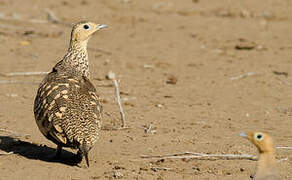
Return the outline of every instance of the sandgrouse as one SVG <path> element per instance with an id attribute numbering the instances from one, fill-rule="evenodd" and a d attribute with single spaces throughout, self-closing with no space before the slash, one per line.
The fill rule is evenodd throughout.
<path id="1" fill-rule="evenodd" d="M 73 26 L 71 34 L 70 44 L 67 52 L 63 58 L 55 65 L 50 73 L 44 78 L 39 87 L 34 103 L 34 113 L 37 125 L 42 134 L 57 145 L 56 157 L 59 157 L 61 153 L 62 147 L 70 147 L 74 149 L 78 149 L 77 157 L 81 158 L 81 164 L 85 156 L 87 166 L 89 167 L 88 153 L 98 139 L 101 126 L 101 115 L 102 107 L 95 88 L 89 79 L 89 68 L 87 48 L 88 41 L 93 34 L 106 26 L 107 25 L 97 24 L 90 22 L 79 22 Z"/>
<path id="2" fill-rule="evenodd" d="M 275 153 L 273 145 L 272 139 L 268 134 L 260 132 L 248 132 L 246 133 L 240 133 L 240 137 L 241 136 L 246 138 L 256 146 L 259 152 L 259 160 L 257 164 L 257 169 L 254 177 L 252 178 L 255 180 L 280 180 L 280 178 L 277 173 L 276 170 L 276 166 Z"/>

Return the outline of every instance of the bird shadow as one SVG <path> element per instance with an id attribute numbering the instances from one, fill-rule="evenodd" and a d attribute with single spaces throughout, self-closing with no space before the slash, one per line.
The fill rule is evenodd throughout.
<path id="1" fill-rule="evenodd" d="M 63 149 L 62 153 L 60 158 L 55 158 L 54 156 L 56 152 L 56 149 L 49 147 L 45 145 L 39 145 L 21 140 L 8 136 L 0 136 L 0 150 L 7 152 L 7 153 L 11 152 L 18 155 L 25 157 L 29 159 L 39 160 L 47 162 L 60 163 L 72 166 L 76 166 L 82 159 L 73 153 Z"/>

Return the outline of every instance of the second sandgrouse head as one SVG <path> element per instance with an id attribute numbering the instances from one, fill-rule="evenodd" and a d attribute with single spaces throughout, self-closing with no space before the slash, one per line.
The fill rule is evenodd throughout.
<path id="1" fill-rule="evenodd" d="M 248 140 L 256 146 L 259 152 L 259 159 L 257 165 L 257 169 L 255 175 L 252 176 L 252 179 L 257 180 L 279 180 L 280 178 L 277 171 L 276 167 L 276 163 L 273 144 L 272 139 L 268 134 L 261 132 L 256 132 L 258 131 L 254 132 L 240 133 L 240 136 L 247 138 Z"/>
<path id="2" fill-rule="evenodd" d="M 251 132 L 244 133 L 240 133 L 240 136 L 246 138 L 255 145 L 260 153 L 269 152 L 274 150 L 273 148 L 273 144 L 272 139 L 268 134 L 261 132 L 257 132 L 249 131 Z"/>

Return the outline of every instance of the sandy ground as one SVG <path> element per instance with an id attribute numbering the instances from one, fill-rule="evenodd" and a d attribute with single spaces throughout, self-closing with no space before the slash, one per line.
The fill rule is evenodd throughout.
<path id="1" fill-rule="evenodd" d="M 210 0 L 206 1 L 200 0 L 66 0 L 59 1 L 23 0 L 0 0 L 0 28 L 1 54 L 0 67 L 1 73 L 47 71 L 63 56 L 67 48 L 71 29 L 70 25 L 47 23 L 46 9 L 51 10 L 60 21 L 69 24 L 85 18 L 94 22 L 107 24 L 109 27 L 92 38 L 89 43 L 89 53 L 92 81 L 104 99 L 104 110 L 112 116 L 105 115 L 100 140 L 90 152 L 90 168 L 84 169 L 73 166 L 65 160 L 53 162 L 45 157 L 53 153 L 56 147 L 39 132 L 34 119 L 32 108 L 38 84 L 44 76 L 0 76 L 0 154 L 13 150 L 14 154 L 0 155 L 0 180 L 69 179 L 67 180 L 101 179 L 168 180 L 221 179 L 227 180 L 246 179 L 254 172 L 256 162 L 248 160 L 214 160 L 182 159 L 141 159 L 140 155 L 160 155 L 190 151 L 194 152 L 228 154 L 245 154 L 258 155 L 255 147 L 246 140 L 237 136 L 240 132 L 250 130 L 259 130 L 270 133 L 275 141 L 275 146 L 292 146 L 292 75 L 292 2 L 288 0 Z M 105 75 L 112 70 L 120 80 L 120 87 L 129 129 L 115 130 L 109 128 L 120 126 L 118 107 L 114 99 L 114 88 L 111 81 L 105 79 Z M 292 179 L 292 150 L 277 149 L 278 168 L 282 179 Z M 64 156 L 71 156 L 76 152 L 65 148 Z M 151 125 L 150 131 L 146 134 L 144 129 Z"/>

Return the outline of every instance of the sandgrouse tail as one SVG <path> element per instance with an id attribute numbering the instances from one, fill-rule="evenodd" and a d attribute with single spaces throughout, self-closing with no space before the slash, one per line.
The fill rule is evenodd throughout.
<path id="1" fill-rule="evenodd" d="M 276 166 L 275 153 L 273 145 L 272 139 L 268 134 L 260 132 L 248 132 L 246 133 L 240 133 L 240 136 L 247 138 L 248 140 L 256 146 L 259 152 L 259 160 L 257 164 L 257 168 L 255 176 L 252 178 L 255 180 L 280 180 L 280 178 L 278 174 L 277 175 Z"/>
<path id="2" fill-rule="evenodd" d="M 87 47 L 88 41 L 93 34 L 106 26 L 107 25 L 97 24 L 90 22 L 82 22 L 75 24 L 72 30 L 69 48 L 62 60 L 58 62 L 40 84 L 34 103 L 34 112 L 37 125 L 42 134 L 57 145 L 57 149 L 56 156 L 59 157 L 61 153 L 62 147 L 70 147 L 78 150 L 77 154 L 81 161 L 85 158 L 87 166 L 89 167 L 88 153 L 98 139 L 101 126 L 101 115 L 102 107 L 95 88 L 89 79 L 89 69 Z"/>

